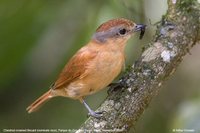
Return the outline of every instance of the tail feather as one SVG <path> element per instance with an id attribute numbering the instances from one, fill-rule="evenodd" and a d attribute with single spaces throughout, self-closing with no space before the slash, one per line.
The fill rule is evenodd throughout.
<path id="1" fill-rule="evenodd" d="M 46 102 L 51 98 L 52 98 L 51 90 L 50 90 L 44 94 L 35 101 L 29 106 L 28 106 L 26 110 L 29 112 L 27 113 L 31 113 L 35 111 L 42 105 Z"/>

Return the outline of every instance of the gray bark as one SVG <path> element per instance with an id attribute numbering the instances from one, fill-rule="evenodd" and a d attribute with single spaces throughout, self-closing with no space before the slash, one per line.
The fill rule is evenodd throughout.
<path id="1" fill-rule="evenodd" d="M 133 65 L 130 71 L 122 77 L 119 81 L 123 87 L 119 88 L 108 95 L 106 99 L 100 106 L 96 111 L 106 111 L 102 119 L 89 118 L 85 121 L 77 132 L 77 133 L 87 131 L 98 132 L 128 132 L 131 127 L 135 127 L 137 121 L 143 113 L 150 103 L 152 99 L 158 93 L 160 88 L 165 81 L 174 73 L 178 66 L 181 62 L 185 54 L 189 52 L 190 48 L 192 47 L 200 41 L 200 4 L 195 0 L 168 0 L 168 8 L 167 13 L 163 17 L 160 23 L 157 28 L 155 36 L 153 37 L 153 41 L 149 43 L 148 47 L 145 49 L 139 58 Z"/>

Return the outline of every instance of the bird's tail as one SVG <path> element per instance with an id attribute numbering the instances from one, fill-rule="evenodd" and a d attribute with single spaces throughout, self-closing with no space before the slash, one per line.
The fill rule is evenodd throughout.
<path id="1" fill-rule="evenodd" d="M 44 94 L 35 101 L 29 106 L 28 106 L 26 110 L 29 112 L 27 113 L 31 113 L 35 111 L 42 105 L 51 98 L 52 98 L 51 90 L 50 90 Z"/>

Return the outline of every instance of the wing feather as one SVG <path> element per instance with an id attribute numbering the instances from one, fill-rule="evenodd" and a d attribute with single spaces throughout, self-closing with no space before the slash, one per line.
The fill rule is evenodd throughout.
<path id="1" fill-rule="evenodd" d="M 80 49 L 69 61 L 64 68 L 58 78 L 53 87 L 53 89 L 58 89 L 63 87 L 61 86 L 65 86 L 65 87 L 74 80 L 83 78 L 88 75 L 89 71 L 88 72 L 89 63 L 96 57 L 97 53 L 97 51 L 92 50 L 85 47 L 81 49 Z"/>

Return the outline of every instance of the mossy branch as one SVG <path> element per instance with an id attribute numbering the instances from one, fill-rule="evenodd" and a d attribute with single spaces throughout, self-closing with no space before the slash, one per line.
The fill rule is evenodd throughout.
<path id="1" fill-rule="evenodd" d="M 131 127 L 135 127 L 137 121 L 148 106 L 153 98 L 158 92 L 164 81 L 169 78 L 174 73 L 178 66 L 181 62 L 183 58 L 195 44 L 200 41 L 200 4 L 195 0 L 168 0 L 168 10 L 166 14 L 162 19 L 158 27 L 155 35 L 152 42 L 150 44 L 135 63 L 129 73 L 123 76 L 119 82 L 124 86 L 108 95 L 108 96 L 98 109 L 97 111 L 104 111 L 108 112 L 104 114 L 104 118 L 100 119 L 93 118 L 89 118 L 85 121 L 77 132 L 78 133 L 86 131 L 90 131 L 95 132 L 95 131 L 106 132 L 112 131 L 113 132 L 127 132 Z"/>

